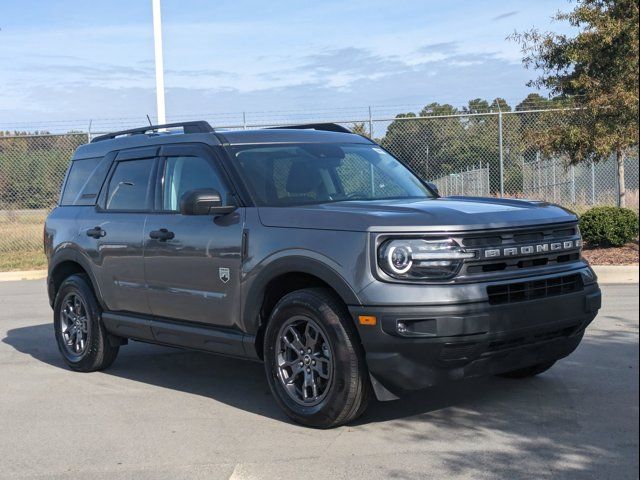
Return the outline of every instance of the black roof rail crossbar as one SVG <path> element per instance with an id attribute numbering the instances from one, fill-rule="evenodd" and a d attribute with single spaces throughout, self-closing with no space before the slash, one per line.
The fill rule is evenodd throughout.
<path id="1" fill-rule="evenodd" d="M 342 125 L 334 123 L 311 123 L 309 124 L 285 125 L 284 126 L 268 127 L 271 129 L 308 129 L 328 131 L 346 133 L 354 133 Z"/>
<path id="2" fill-rule="evenodd" d="M 144 134 L 150 131 L 154 132 L 161 129 L 182 127 L 184 134 L 195 133 L 212 133 L 214 130 L 207 121 L 191 121 L 189 122 L 183 122 L 158 125 L 150 125 L 148 126 L 114 132 L 98 136 L 92 139 L 90 143 L 93 143 L 105 140 L 113 139 L 119 136 L 130 135 L 139 135 Z"/>

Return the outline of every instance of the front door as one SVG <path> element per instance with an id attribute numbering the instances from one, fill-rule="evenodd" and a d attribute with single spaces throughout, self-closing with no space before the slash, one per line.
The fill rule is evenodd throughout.
<path id="1" fill-rule="evenodd" d="M 152 314 L 159 317 L 225 327 L 232 327 L 239 320 L 241 255 L 244 215 L 244 209 L 238 209 L 232 213 L 223 216 L 203 215 L 182 215 L 179 211 L 180 198 L 188 191 L 203 188 L 212 188 L 220 192 L 225 202 L 229 196 L 229 185 L 213 152 L 208 147 L 171 145 L 160 148 L 160 155 L 162 164 L 157 187 L 157 212 L 149 216 L 144 231 L 145 253 L 144 259 L 149 302 Z"/>

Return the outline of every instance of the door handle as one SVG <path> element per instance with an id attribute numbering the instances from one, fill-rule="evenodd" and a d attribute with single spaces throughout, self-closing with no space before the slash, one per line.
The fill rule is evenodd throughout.
<path id="1" fill-rule="evenodd" d="M 165 228 L 161 228 L 163 229 L 151 231 L 149 234 L 149 237 L 156 240 L 161 241 L 165 241 L 173 239 L 175 236 L 174 232 L 172 232 Z"/>
<path id="2" fill-rule="evenodd" d="M 86 233 L 87 236 L 97 239 L 104 237 L 106 235 L 106 231 L 101 228 L 101 227 L 97 226 L 95 227 L 87 230 Z"/>

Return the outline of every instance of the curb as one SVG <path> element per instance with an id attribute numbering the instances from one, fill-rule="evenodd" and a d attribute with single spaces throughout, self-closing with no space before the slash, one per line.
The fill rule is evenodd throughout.
<path id="1" fill-rule="evenodd" d="M 20 281 L 27 280 L 33 280 L 42 279 L 46 278 L 47 274 L 47 270 L 29 270 L 27 271 L 18 271 L 0 272 L 0 282 Z"/>
<path id="2" fill-rule="evenodd" d="M 639 267 L 636 265 L 625 266 L 613 265 L 594 265 L 592 267 L 596 273 L 600 284 L 635 284 L 639 283 Z M 30 270 L 24 271 L 0 272 L 0 282 L 31 280 L 44 279 L 47 275 L 47 270 Z"/>

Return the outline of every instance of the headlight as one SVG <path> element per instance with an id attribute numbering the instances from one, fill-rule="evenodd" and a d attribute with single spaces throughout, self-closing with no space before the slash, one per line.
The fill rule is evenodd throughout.
<path id="1" fill-rule="evenodd" d="M 378 251 L 378 263 L 381 269 L 388 275 L 397 279 L 419 280 L 442 279 L 450 277 L 456 274 L 464 259 L 474 258 L 476 253 L 466 252 L 454 241 L 449 239 L 443 240 L 408 239 L 391 239 L 381 244 Z"/>

